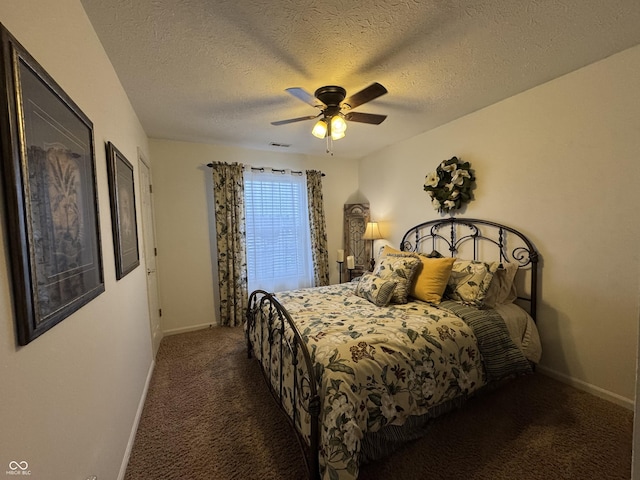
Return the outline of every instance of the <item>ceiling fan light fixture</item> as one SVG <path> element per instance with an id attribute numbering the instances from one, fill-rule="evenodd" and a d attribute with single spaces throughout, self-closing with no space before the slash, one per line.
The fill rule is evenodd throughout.
<path id="1" fill-rule="evenodd" d="M 344 118 L 339 114 L 335 114 L 331 119 L 331 128 L 332 136 L 335 134 L 341 135 L 339 138 L 345 137 L 343 136 L 347 128 L 347 124 Z M 334 136 L 334 140 L 336 139 Z"/>
<path id="2" fill-rule="evenodd" d="M 331 139 L 334 140 L 338 140 L 345 137 L 345 133 L 344 131 L 340 132 L 337 132 L 332 130 L 331 135 Z"/>
<path id="3" fill-rule="evenodd" d="M 320 119 L 314 126 L 312 130 L 312 135 L 320 139 L 324 138 L 327 134 L 327 123 L 325 119 Z"/>
<path id="4" fill-rule="evenodd" d="M 313 96 L 300 87 L 289 88 L 285 90 L 292 95 L 315 108 L 320 108 L 320 113 L 316 115 L 293 118 L 270 123 L 274 125 L 283 125 L 323 117 L 314 124 L 311 134 L 320 139 L 327 139 L 327 153 L 331 153 L 332 141 L 344 138 L 347 127 L 346 120 L 369 124 L 378 125 L 385 120 L 386 115 L 352 112 L 353 109 L 388 93 L 385 87 L 376 82 L 346 98 L 346 91 L 343 87 L 330 85 L 318 88 Z M 341 110 L 349 110 L 346 116 Z"/>

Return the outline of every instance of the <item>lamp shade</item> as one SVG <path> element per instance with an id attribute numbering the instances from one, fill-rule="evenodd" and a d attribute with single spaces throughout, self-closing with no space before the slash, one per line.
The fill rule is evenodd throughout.
<path id="1" fill-rule="evenodd" d="M 327 124 L 326 120 L 322 119 L 321 118 L 314 126 L 312 130 L 312 134 L 316 137 L 321 139 L 325 137 L 327 133 Z"/>
<path id="2" fill-rule="evenodd" d="M 378 222 L 368 222 L 364 233 L 361 239 L 368 240 L 374 240 L 383 238 L 379 231 Z"/>
<path id="3" fill-rule="evenodd" d="M 321 139 L 326 137 L 328 133 L 333 141 L 344 137 L 347 126 L 346 122 L 342 116 L 337 114 L 329 118 L 323 118 L 317 121 L 312 130 L 312 134 L 316 137 Z"/>
<path id="4" fill-rule="evenodd" d="M 345 132 L 336 132 L 332 131 L 331 136 L 332 140 L 338 140 L 345 137 Z"/>
<path id="5" fill-rule="evenodd" d="M 346 122 L 342 116 L 337 114 L 330 119 L 331 125 L 331 135 L 333 140 L 337 140 L 344 137 L 347 126 Z"/>

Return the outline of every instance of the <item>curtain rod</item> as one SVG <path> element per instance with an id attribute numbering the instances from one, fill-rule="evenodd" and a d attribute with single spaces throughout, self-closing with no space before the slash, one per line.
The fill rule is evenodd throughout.
<path id="1" fill-rule="evenodd" d="M 264 172 L 265 168 L 263 167 L 251 167 L 250 166 L 251 170 Z M 272 169 L 274 168 L 270 169 L 274 172 L 286 173 L 285 172 L 287 171 L 284 169 Z M 291 170 L 291 173 L 294 174 L 302 175 L 303 171 L 295 171 Z M 213 167 L 213 163 L 209 163 L 205 166 L 211 168 Z M 320 176 L 324 177 L 325 175 L 322 171 Z"/>

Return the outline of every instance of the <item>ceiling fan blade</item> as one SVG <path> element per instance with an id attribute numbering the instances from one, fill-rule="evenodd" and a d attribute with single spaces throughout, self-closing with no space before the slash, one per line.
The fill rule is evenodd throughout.
<path id="1" fill-rule="evenodd" d="M 325 105 L 322 102 L 302 88 L 298 87 L 286 88 L 286 91 L 290 94 L 308 104 L 314 107 L 321 107 Z"/>
<path id="2" fill-rule="evenodd" d="M 301 121 L 309 120 L 317 118 L 321 113 L 317 115 L 315 115 L 307 116 L 294 118 L 285 120 L 271 122 L 271 124 L 276 126 L 281 125 L 298 122 Z"/>
<path id="3" fill-rule="evenodd" d="M 349 121 L 378 125 L 384 121 L 388 117 L 385 115 L 374 114 L 355 112 L 350 112 L 345 114 L 345 119 Z"/>
<path id="4" fill-rule="evenodd" d="M 345 107 L 352 109 L 356 108 L 356 107 L 372 100 L 387 93 L 387 89 L 379 83 L 375 82 L 357 93 L 345 99 L 342 103 Z"/>

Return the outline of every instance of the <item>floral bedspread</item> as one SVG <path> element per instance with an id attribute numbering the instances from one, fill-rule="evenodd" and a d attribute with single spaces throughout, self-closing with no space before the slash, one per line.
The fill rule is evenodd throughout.
<path id="1" fill-rule="evenodd" d="M 482 356 L 473 329 L 451 311 L 418 301 L 381 308 L 353 294 L 354 283 L 277 293 L 276 297 L 291 315 L 306 342 L 317 372 L 321 404 L 320 463 L 323 480 L 357 479 L 359 469 L 358 460 L 361 442 L 364 433 L 376 431 L 388 424 L 402 425 L 408 416 L 424 414 L 431 407 L 456 397 L 470 394 L 483 385 L 486 379 Z M 294 397 L 290 351 L 282 354 L 286 366 L 284 370 L 289 382 L 283 393 L 285 408 L 291 411 Z M 296 419 L 297 428 L 309 436 L 309 415 Z M 280 362 L 279 352 L 272 352 L 269 357 L 271 362 Z M 254 346 L 255 353 L 263 363 L 267 361 Z M 255 331 L 250 333 L 255 346 L 257 336 Z"/>

